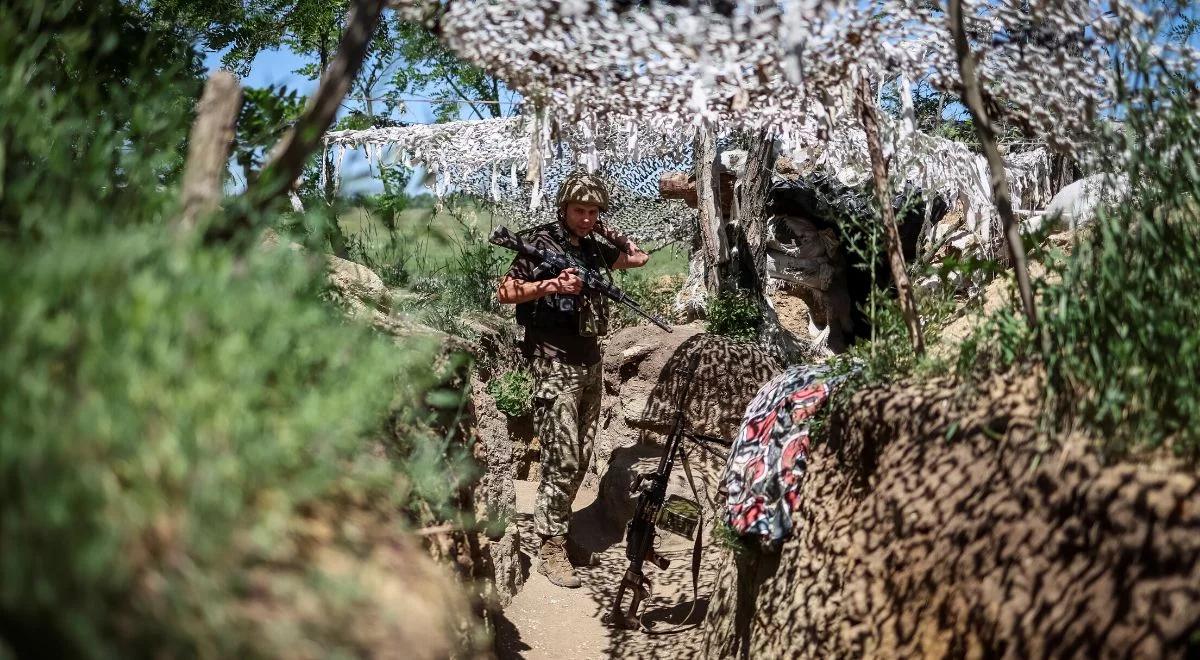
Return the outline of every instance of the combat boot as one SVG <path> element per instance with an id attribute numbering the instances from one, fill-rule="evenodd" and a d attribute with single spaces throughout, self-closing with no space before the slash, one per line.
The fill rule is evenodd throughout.
<path id="1" fill-rule="evenodd" d="M 540 565 L 538 569 L 539 573 L 543 574 L 555 585 L 570 588 L 576 588 L 581 586 L 581 580 L 575 572 L 567 556 L 565 535 L 545 538 L 539 552 Z"/>

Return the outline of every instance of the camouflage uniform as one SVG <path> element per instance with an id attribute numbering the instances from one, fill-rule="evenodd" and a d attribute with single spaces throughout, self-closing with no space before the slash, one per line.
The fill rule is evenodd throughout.
<path id="1" fill-rule="evenodd" d="M 542 358 L 533 358 L 532 369 L 535 380 L 535 427 L 541 443 L 541 481 L 538 491 L 534 519 L 535 532 L 544 537 L 567 535 L 572 502 L 580 486 L 591 459 L 597 430 L 602 392 L 601 364 L 573 365 Z"/>
<path id="2" fill-rule="evenodd" d="M 579 295 L 554 294 L 517 304 L 516 319 L 526 329 L 521 348 L 530 362 L 535 381 L 534 403 L 535 426 L 541 445 L 541 478 L 534 515 L 535 532 L 542 537 L 539 570 L 558 586 L 579 587 L 581 582 L 569 562 L 567 538 L 572 503 L 591 460 L 597 429 L 602 392 L 602 373 L 599 340 L 607 331 L 607 303 L 597 292 L 584 289 Z M 560 220 L 525 232 L 527 241 L 539 248 L 567 254 L 588 268 L 607 273 L 619 258 L 620 251 L 589 236 L 571 241 L 563 214 L 569 203 L 592 204 L 606 211 L 609 197 L 602 181 L 596 176 L 577 172 L 569 176 L 559 191 Z M 511 265 L 508 276 L 521 281 L 543 280 L 558 276 L 519 256 Z M 598 233 L 627 248 L 627 239 L 606 228 Z"/>

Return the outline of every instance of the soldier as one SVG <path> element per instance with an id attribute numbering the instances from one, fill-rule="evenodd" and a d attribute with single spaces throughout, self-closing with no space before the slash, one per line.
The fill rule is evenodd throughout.
<path id="1" fill-rule="evenodd" d="M 518 323 L 526 328 L 522 348 L 535 379 L 534 404 L 536 430 L 541 442 L 541 477 L 534 516 L 535 531 L 542 539 L 539 571 L 557 585 L 572 588 L 581 586 L 567 553 L 567 532 L 572 503 L 591 459 L 597 427 L 602 391 L 600 337 L 607 333 L 608 301 L 593 291 L 585 291 L 574 267 L 558 272 L 544 272 L 528 259 L 518 255 L 498 287 L 497 297 L 502 304 L 515 304 Z M 650 257 L 629 239 L 600 223 L 599 214 L 608 210 L 609 196 L 603 181 L 597 176 L 575 171 L 564 181 L 557 196 L 558 220 L 531 230 L 525 238 L 536 247 L 570 255 L 581 264 L 598 272 L 644 266 Z M 618 248 L 595 239 L 599 232 Z"/>

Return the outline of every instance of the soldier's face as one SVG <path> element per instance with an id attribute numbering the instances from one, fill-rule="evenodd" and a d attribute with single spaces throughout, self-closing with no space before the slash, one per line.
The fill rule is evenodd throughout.
<path id="1" fill-rule="evenodd" d="M 565 221 L 571 232 L 580 237 L 584 237 L 591 233 L 598 221 L 600 211 L 597 205 L 571 202 L 566 205 L 565 216 Z"/>

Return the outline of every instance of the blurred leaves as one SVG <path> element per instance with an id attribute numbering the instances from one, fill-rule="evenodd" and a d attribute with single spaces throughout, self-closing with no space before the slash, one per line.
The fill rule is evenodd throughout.
<path id="1" fill-rule="evenodd" d="M 434 358 L 436 347 L 413 339 L 399 345 L 347 320 L 323 299 L 327 288 L 324 259 L 293 251 L 207 245 L 171 232 L 187 130 L 199 89 L 198 60 L 183 35 L 156 29 L 138 5 L 17 0 L 0 13 L 0 347 L 0 584 L 0 645 L 20 656 L 98 657 L 189 656 L 222 657 L 293 655 L 298 647 L 331 655 L 368 654 L 362 643 L 389 621 L 352 616 L 375 601 L 358 570 L 330 572 L 313 563 L 312 543 L 335 544 L 360 569 L 369 561 L 371 528 L 351 511 L 366 511 L 391 525 L 451 511 L 450 497 L 471 474 L 464 450 L 453 434 L 461 408 L 460 364 Z M 253 89 L 240 145 L 265 144 L 300 103 L 295 94 Z M 303 611 L 319 613 L 319 621 L 280 635 L 291 615 L 308 622 Z"/>

